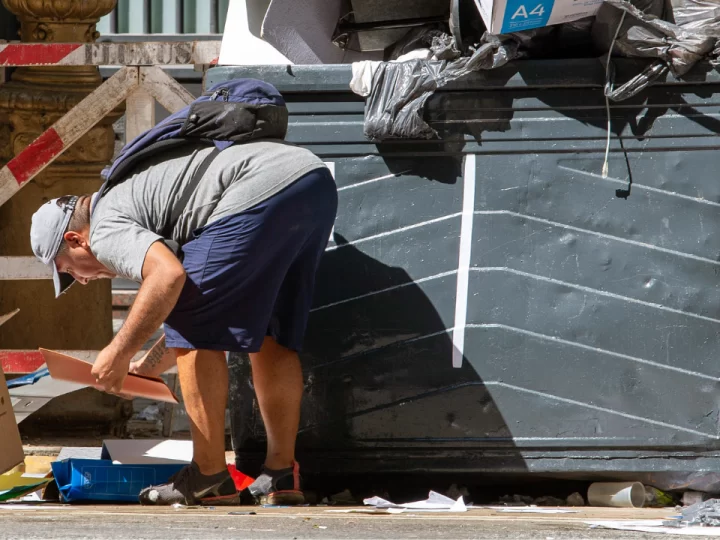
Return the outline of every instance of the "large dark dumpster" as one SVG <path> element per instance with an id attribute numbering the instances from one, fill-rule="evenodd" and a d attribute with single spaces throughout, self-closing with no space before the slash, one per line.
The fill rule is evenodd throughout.
<path id="1" fill-rule="evenodd" d="M 719 421 L 720 237 L 720 75 L 705 67 L 690 81 L 667 80 L 637 97 L 611 107 L 612 135 L 608 177 L 602 176 L 608 119 L 602 89 L 604 70 L 600 60 L 520 62 L 452 84 L 432 97 L 426 113 L 442 140 L 371 143 L 362 136 L 364 101 L 350 92 L 351 66 L 297 66 L 219 67 L 207 73 L 208 85 L 235 77 L 258 77 L 276 85 L 287 99 L 291 114 L 289 140 L 313 150 L 332 166 L 339 189 L 340 207 L 334 234 L 321 268 L 303 359 L 307 382 L 297 456 L 315 472 L 480 472 L 703 471 L 720 469 Z M 264 453 L 264 434 L 246 361 L 233 356 L 233 440 L 240 463 L 259 463 Z M 626 61 L 619 66 L 632 75 L 643 67 Z"/>

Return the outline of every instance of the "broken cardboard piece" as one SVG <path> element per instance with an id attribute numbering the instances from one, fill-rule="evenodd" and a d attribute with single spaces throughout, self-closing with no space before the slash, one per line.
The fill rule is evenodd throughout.
<path id="1" fill-rule="evenodd" d="M 54 379 L 76 383 L 102 390 L 91 373 L 92 364 L 79 359 L 46 349 L 40 349 L 51 375 Z M 123 384 L 121 392 L 129 396 L 146 398 L 154 400 L 177 404 L 179 400 L 161 378 L 149 377 L 133 374 L 128 374 Z"/>
<path id="2" fill-rule="evenodd" d="M 272 45 L 261 39 L 262 23 L 268 4 L 268 0 L 230 0 L 228 8 L 218 63 L 220 65 L 285 65 L 294 63 Z"/>
<path id="3" fill-rule="evenodd" d="M 39 478 L 32 478 L 33 482 L 30 484 L 24 484 L 15 486 L 5 490 L 0 490 L 0 502 L 4 502 L 16 499 L 32 493 L 41 489 L 51 482 L 52 482 L 53 478 L 37 479 Z"/>
<path id="4" fill-rule="evenodd" d="M 178 440 L 119 440 L 104 440 L 100 458 L 104 460 L 110 460 L 115 464 L 188 464 L 192 461 L 193 453 L 192 441 Z"/>
<path id="5" fill-rule="evenodd" d="M 85 385 L 50 378 L 48 368 L 41 368 L 35 372 L 11 381 L 9 391 L 16 420 L 18 424 L 43 407 L 54 398 L 67 394 L 86 387 Z"/>
<path id="6" fill-rule="evenodd" d="M 383 60 L 383 44 L 377 39 L 395 42 L 394 38 L 405 34 L 408 29 L 382 30 L 361 33 L 345 48 L 337 47 L 333 41 L 340 18 L 347 15 L 346 2 L 342 0 L 230 0 L 218 63 L 223 65 L 347 64 L 362 60 Z M 354 10 L 355 16 L 361 19 L 376 10 L 374 4 L 360 11 Z M 394 10 L 399 9 L 400 16 L 394 18 L 405 18 L 406 13 L 415 9 L 398 3 Z M 414 13 L 411 17 L 424 17 L 432 13 Z M 357 48 L 361 43 L 366 46 Z"/>
<path id="7" fill-rule="evenodd" d="M 0 365 L 0 433 L 3 435 L 0 438 L 0 473 L 4 473 L 24 461 L 24 453 L 17 424 L 15 418 L 12 406 L 12 401 L 10 397 L 2 368 Z"/>
<path id="8" fill-rule="evenodd" d="M 0 475 L 0 493 L 17 487 L 22 487 L 36 484 L 45 476 L 29 475 L 21 471 L 13 471 Z"/>
<path id="9" fill-rule="evenodd" d="M 101 447 L 63 447 L 56 459 L 56 461 L 63 461 L 71 459 L 92 459 L 99 460 L 101 459 L 102 449 Z"/>

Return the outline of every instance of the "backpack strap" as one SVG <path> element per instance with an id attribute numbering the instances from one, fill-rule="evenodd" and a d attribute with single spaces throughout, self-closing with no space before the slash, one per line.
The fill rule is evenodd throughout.
<path id="1" fill-rule="evenodd" d="M 214 147 L 212 151 L 206 156 L 193 174 L 191 179 L 187 184 L 174 206 L 169 220 L 165 228 L 161 231 L 161 235 L 165 240 L 170 240 L 172 233 L 174 227 L 180 217 L 188 202 L 196 190 L 205 173 L 213 161 L 219 155 L 220 150 Z"/>

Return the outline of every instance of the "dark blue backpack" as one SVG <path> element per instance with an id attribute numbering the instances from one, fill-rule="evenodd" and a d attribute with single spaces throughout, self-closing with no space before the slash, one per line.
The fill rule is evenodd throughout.
<path id="1" fill-rule="evenodd" d="M 288 112 L 284 99 L 274 86 L 256 79 L 236 79 L 214 85 L 189 105 L 126 144 L 114 162 L 102 172 L 104 183 L 100 190 L 100 197 L 130 175 L 143 160 L 158 153 L 187 145 L 214 144 L 219 152 L 232 144 L 267 138 L 284 140 L 288 125 Z M 198 172 L 206 170 L 210 160 L 205 160 Z M 214 158 L 218 152 L 213 152 L 209 158 Z"/>

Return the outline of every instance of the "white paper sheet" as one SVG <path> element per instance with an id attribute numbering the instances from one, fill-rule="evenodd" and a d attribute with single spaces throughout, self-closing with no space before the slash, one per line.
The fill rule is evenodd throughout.
<path id="1" fill-rule="evenodd" d="M 428 499 L 424 500 L 401 504 L 397 504 L 378 497 L 373 497 L 363 500 L 364 504 L 370 506 L 380 509 L 410 510 L 414 511 L 431 512 L 466 512 L 467 508 L 461 495 L 456 501 L 434 491 L 430 491 Z"/>

